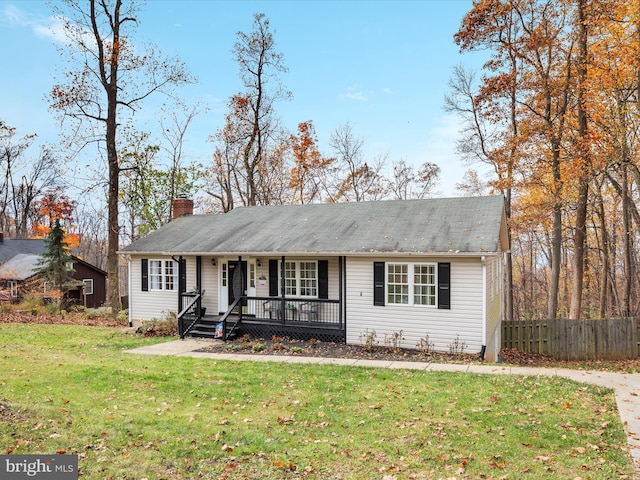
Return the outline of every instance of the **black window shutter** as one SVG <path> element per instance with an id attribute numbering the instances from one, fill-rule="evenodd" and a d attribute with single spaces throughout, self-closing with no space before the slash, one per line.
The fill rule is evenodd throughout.
<path id="1" fill-rule="evenodd" d="M 180 257 L 178 267 L 179 280 L 178 287 L 178 293 L 182 293 L 186 292 L 187 277 L 186 270 L 186 259 Z"/>
<path id="2" fill-rule="evenodd" d="M 275 297 L 278 296 L 278 261 L 275 259 L 269 259 L 269 296 Z"/>
<path id="3" fill-rule="evenodd" d="M 450 292 L 450 263 L 446 262 L 441 262 L 443 263 L 438 263 L 438 309 L 451 309 Z"/>
<path id="4" fill-rule="evenodd" d="M 318 260 L 318 297 L 321 299 L 328 299 L 328 260 Z"/>
<path id="5" fill-rule="evenodd" d="M 385 262 L 374 262 L 373 266 L 374 282 L 374 299 L 373 303 L 377 306 L 385 306 Z"/>
<path id="6" fill-rule="evenodd" d="M 142 259 L 141 262 L 141 275 L 142 283 L 141 287 L 142 291 L 148 291 L 148 259 Z"/>

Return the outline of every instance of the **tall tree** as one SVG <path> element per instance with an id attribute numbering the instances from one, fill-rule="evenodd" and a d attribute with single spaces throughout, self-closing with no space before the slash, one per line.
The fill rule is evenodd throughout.
<path id="1" fill-rule="evenodd" d="M 363 151 L 364 140 L 356 136 L 350 125 L 347 123 L 338 127 L 331 135 L 329 143 L 335 154 L 338 180 L 335 193 L 331 196 L 333 201 L 355 201 L 376 200 L 384 197 L 387 192 L 387 186 L 382 177 L 381 172 L 386 162 L 386 154 L 367 161 Z"/>
<path id="2" fill-rule="evenodd" d="M 56 219 L 54 224 L 44 241 L 45 251 L 41 255 L 41 259 L 37 265 L 41 275 L 47 280 L 53 284 L 59 295 L 59 307 L 62 308 L 62 304 L 65 293 L 69 290 L 70 284 L 73 280 L 72 258 L 69 252 L 69 246 L 65 239 L 65 233 L 60 223 L 60 219 Z"/>
<path id="3" fill-rule="evenodd" d="M 274 107 L 276 101 L 289 99 L 292 94 L 282 86 L 278 75 L 287 71 L 282 54 L 277 52 L 274 36 L 270 29 L 270 22 L 263 13 L 254 14 L 253 30 L 248 34 L 241 32 L 236 33 L 238 38 L 233 49 L 235 59 L 240 68 L 240 76 L 244 86 L 244 91 L 234 96 L 231 103 L 237 129 L 235 138 L 240 141 L 242 174 L 245 182 L 244 201 L 245 205 L 257 205 L 259 196 L 260 172 L 267 154 L 267 145 L 277 131 L 277 123 Z"/>
<path id="4" fill-rule="evenodd" d="M 120 168 L 118 153 L 118 126 L 124 123 L 124 117 L 136 111 L 147 97 L 168 87 L 183 84 L 191 80 L 184 65 L 176 60 L 163 58 L 153 46 L 143 47 L 133 42 L 132 35 L 138 22 L 136 4 L 132 1 L 128 5 L 121 0 L 90 0 L 86 3 L 79 0 L 67 0 L 55 8 L 63 20 L 68 42 L 61 53 L 75 65 L 66 74 L 66 82 L 54 86 L 51 95 L 51 106 L 62 115 L 62 121 L 69 120 L 75 123 L 73 133 L 82 129 L 83 135 L 71 139 L 80 142 L 81 148 L 95 141 L 106 150 L 108 187 L 107 197 L 108 231 L 107 270 L 108 274 L 107 301 L 115 317 L 120 307 L 118 255 L 119 241 L 119 212 L 118 203 Z"/>

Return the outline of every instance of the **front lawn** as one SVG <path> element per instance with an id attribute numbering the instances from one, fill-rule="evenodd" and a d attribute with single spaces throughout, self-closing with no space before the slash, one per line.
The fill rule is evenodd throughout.
<path id="1" fill-rule="evenodd" d="M 430 479 L 434 478 L 481 479 L 633 478 L 633 468 L 611 390 L 551 377 L 518 377 L 330 366 L 218 361 L 202 359 L 132 355 L 123 350 L 160 341 L 122 333 L 114 328 L 49 325 L 0 324 L 0 454 L 63 453 L 78 454 L 82 479 L 292 479 Z"/>

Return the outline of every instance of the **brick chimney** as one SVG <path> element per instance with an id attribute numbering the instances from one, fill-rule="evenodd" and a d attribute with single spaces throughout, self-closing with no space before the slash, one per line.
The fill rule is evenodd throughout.
<path id="1" fill-rule="evenodd" d="M 185 196 L 180 196 L 172 201 L 172 219 L 174 220 L 182 216 L 189 215 L 193 215 L 193 200 L 188 198 Z"/>

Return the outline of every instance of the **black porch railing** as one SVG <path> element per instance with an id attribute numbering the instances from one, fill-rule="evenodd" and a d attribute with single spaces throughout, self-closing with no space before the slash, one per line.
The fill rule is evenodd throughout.
<path id="1" fill-rule="evenodd" d="M 271 297 L 238 297 L 223 315 L 204 315 L 204 308 L 199 307 L 200 299 L 193 296 L 184 302 L 183 312 L 188 312 L 179 317 L 179 331 L 182 338 L 188 334 L 199 336 L 227 339 L 234 335 L 248 334 L 252 336 L 271 336 L 275 335 L 306 339 L 312 338 L 329 341 L 343 341 L 345 336 L 345 325 L 339 300 L 311 299 Z"/>
<path id="2" fill-rule="evenodd" d="M 340 302 L 336 300 L 290 298 L 274 297 L 245 297 L 246 302 L 242 309 L 242 319 L 274 324 L 302 326 L 306 325 L 323 326 L 327 328 L 342 329 L 343 321 L 340 312 Z"/>
<path id="3" fill-rule="evenodd" d="M 178 324 L 178 331 L 180 338 L 184 338 L 195 326 L 201 319 L 204 316 L 206 309 L 202 308 L 202 294 L 193 292 L 191 293 L 183 293 L 179 295 L 180 310 L 177 316 Z"/>

